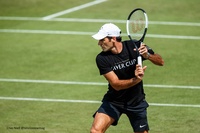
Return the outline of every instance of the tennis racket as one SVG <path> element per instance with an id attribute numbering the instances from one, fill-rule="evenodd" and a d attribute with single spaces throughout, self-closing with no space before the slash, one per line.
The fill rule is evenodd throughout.
<path id="1" fill-rule="evenodd" d="M 147 31 L 148 25 L 148 18 L 146 13 L 143 9 L 139 8 L 134 9 L 130 14 L 129 14 L 126 25 L 127 33 L 129 38 L 133 43 L 135 46 L 138 58 L 137 56 L 137 63 L 142 66 L 142 58 L 138 50 L 138 46 L 135 44 L 138 44 L 138 41 L 140 45 L 143 41 L 145 37 Z M 133 42 L 134 39 L 137 42 Z"/>

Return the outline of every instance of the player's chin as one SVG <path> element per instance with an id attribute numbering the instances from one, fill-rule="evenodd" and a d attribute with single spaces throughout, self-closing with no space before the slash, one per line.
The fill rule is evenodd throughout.
<path id="1" fill-rule="evenodd" d="M 111 49 L 105 48 L 102 47 L 102 51 L 105 52 L 109 51 Z"/>
<path id="2" fill-rule="evenodd" d="M 107 52 L 109 50 L 103 49 L 102 50 L 103 52 Z"/>

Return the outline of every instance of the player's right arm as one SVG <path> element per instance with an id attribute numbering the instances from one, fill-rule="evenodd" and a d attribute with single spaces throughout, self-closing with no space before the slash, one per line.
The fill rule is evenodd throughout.
<path id="1" fill-rule="evenodd" d="M 142 69 L 139 65 L 136 65 L 135 76 L 134 78 L 124 80 L 120 80 L 117 76 L 113 71 L 107 72 L 109 73 L 104 74 L 104 76 L 113 88 L 118 91 L 121 90 L 129 88 L 137 84 L 142 81 L 143 75 L 144 77 L 144 72 L 146 68 L 146 67 L 145 65 Z"/>

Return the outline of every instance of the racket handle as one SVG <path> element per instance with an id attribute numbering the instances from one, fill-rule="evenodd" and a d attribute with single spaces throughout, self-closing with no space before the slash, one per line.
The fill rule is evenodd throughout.
<path id="1" fill-rule="evenodd" d="M 140 54 L 137 58 L 138 62 L 138 63 L 142 68 L 142 58 Z M 142 41 L 141 40 L 139 48 L 142 44 Z"/>
<path id="2" fill-rule="evenodd" d="M 142 67 L 142 57 L 140 56 L 137 57 L 138 64 Z"/>

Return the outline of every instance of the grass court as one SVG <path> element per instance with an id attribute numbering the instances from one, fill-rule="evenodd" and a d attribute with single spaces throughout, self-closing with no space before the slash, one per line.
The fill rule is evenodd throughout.
<path id="1" fill-rule="evenodd" d="M 144 83 L 147 101 L 149 102 L 148 115 L 150 127 L 150 133 L 196 133 L 200 132 L 199 126 L 200 120 L 200 83 L 199 72 L 200 58 L 199 54 L 200 36 L 200 27 L 199 0 L 170 0 L 166 1 L 156 0 L 83 0 L 11 0 L 0 0 L 0 119 L 0 132 L 6 133 L 89 133 L 90 128 L 93 120 L 92 116 L 98 107 L 103 96 L 107 89 L 107 82 L 99 73 L 95 63 L 95 57 L 101 50 L 98 46 L 96 41 L 91 37 L 104 23 L 111 22 L 119 26 L 122 30 L 122 34 L 123 40 L 128 39 L 126 32 L 126 20 L 130 12 L 137 7 L 141 7 L 147 12 L 149 20 L 149 26 L 145 43 L 151 47 L 165 59 L 165 65 L 161 67 L 156 66 L 147 61 L 143 64 L 148 66 L 145 73 Z M 131 133 L 132 129 L 126 116 L 123 114 L 120 120 L 118 126 L 109 128 L 106 133 Z"/>

